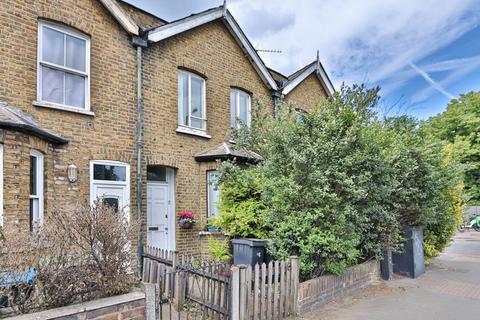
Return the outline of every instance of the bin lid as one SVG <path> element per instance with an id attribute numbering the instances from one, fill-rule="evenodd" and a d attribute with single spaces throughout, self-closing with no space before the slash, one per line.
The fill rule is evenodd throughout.
<path id="1" fill-rule="evenodd" d="M 266 240 L 256 239 L 240 238 L 242 239 L 233 239 L 231 240 L 232 244 L 247 245 L 251 247 L 265 247 L 266 245 Z"/>

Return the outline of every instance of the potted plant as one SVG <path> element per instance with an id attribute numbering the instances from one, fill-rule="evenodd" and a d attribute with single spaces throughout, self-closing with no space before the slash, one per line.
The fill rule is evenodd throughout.
<path id="1" fill-rule="evenodd" d="M 179 219 L 178 223 L 181 228 L 184 229 L 190 229 L 193 225 L 195 222 L 194 216 L 193 212 L 189 211 L 184 211 L 186 212 L 181 212 L 179 215 Z"/>

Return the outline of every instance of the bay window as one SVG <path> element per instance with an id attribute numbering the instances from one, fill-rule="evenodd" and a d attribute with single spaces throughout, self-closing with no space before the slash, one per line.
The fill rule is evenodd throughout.
<path id="1" fill-rule="evenodd" d="M 72 108 L 90 110 L 89 95 L 89 76 L 90 42 L 89 37 L 73 29 L 58 24 L 42 21 L 40 20 L 38 34 L 37 99 L 39 103 L 56 105 L 58 107 Z"/>
<path id="2" fill-rule="evenodd" d="M 218 184 L 218 170 L 207 171 L 207 192 L 208 214 L 208 218 L 215 217 L 219 217 L 219 211 L 218 206 L 220 202 L 220 192 Z"/>
<path id="3" fill-rule="evenodd" d="M 231 115 L 230 120 L 231 126 L 234 128 L 239 128 L 243 125 L 244 126 L 250 126 L 251 118 L 251 99 L 249 94 L 241 90 L 237 89 L 231 89 L 230 96 Z"/>
<path id="4" fill-rule="evenodd" d="M 4 145 L 0 144 L 0 228 L 3 227 L 3 146 Z"/>
<path id="5" fill-rule="evenodd" d="M 192 73 L 181 70 L 178 71 L 178 103 L 179 125 L 195 129 L 204 130 L 206 129 L 205 86 L 205 80 L 201 77 Z"/>
<path id="6" fill-rule="evenodd" d="M 44 176 L 44 156 L 39 152 L 31 149 L 30 156 L 30 222 L 30 229 L 33 230 L 35 226 L 43 222 L 43 214 L 44 198 L 43 194 Z"/>

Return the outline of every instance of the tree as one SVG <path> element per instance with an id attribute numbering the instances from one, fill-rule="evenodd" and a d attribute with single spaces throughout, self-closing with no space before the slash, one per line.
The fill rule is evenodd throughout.
<path id="1" fill-rule="evenodd" d="M 469 92 L 471 93 L 461 95 L 460 98 L 452 100 L 448 106 L 446 111 L 428 120 L 426 127 L 438 138 L 452 144 L 451 151 L 451 156 L 455 159 L 459 160 L 464 166 L 464 173 L 465 189 L 468 196 L 469 205 L 480 204 L 480 92 Z"/>

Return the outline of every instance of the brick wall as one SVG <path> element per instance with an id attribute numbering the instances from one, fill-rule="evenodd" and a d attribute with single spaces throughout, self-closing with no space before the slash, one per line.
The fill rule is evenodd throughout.
<path id="1" fill-rule="evenodd" d="M 19 109 L 33 116 L 40 126 L 70 140 L 68 145 L 57 147 L 30 136 L 6 130 L 3 138 L 5 163 L 4 222 L 7 229 L 15 224 L 21 229 L 28 230 L 29 184 L 28 154 L 30 149 L 37 149 L 45 154 L 45 214 L 47 219 L 57 210 L 69 210 L 79 202 L 87 202 L 89 198 L 89 160 L 114 160 L 130 163 L 134 169 L 135 163 L 134 158 L 136 111 L 136 69 L 135 50 L 128 35 L 98 0 L 7 0 L 0 2 L 0 50 L 1 54 L 0 67 L 0 100 L 8 102 L 12 107 Z M 95 116 L 56 110 L 35 106 L 32 102 L 36 100 L 37 82 L 37 51 L 38 19 L 54 21 L 76 29 L 90 37 L 91 43 L 91 109 Z M 78 168 L 78 181 L 71 184 L 65 176 L 68 164 L 75 164 Z M 131 184 L 131 211 L 135 213 L 135 185 Z M 135 170 L 131 170 L 131 180 L 134 181 Z"/>
<path id="2" fill-rule="evenodd" d="M 49 310 L 8 318 L 14 320 L 34 320 L 39 319 L 72 320 L 140 320 L 145 319 L 145 306 L 146 304 L 144 292 L 133 292 L 127 294 L 106 298 Z"/>
<path id="3" fill-rule="evenodd" d="M 252 93 L 252 105 L 257 99 L 271 111 L 272 100 L 269 91 L 243 52 L 221 21 L 215 21 L 155 44 L 146 50 L 144 58 L 144 75 L 145 145 L 146 164 L 170 166 L 176 169 L 176 213 L 187 210 L 193 210 L 199 222 L 192 230 L 182 230 L 177 227 L 176 234 L 177 250 L 191 254 L 197 254 L 207 242 L 197 233 L 205 227 L 207 215 L 206 171 L 218 167 L 217 162 L 199 163 L 194 160 L 194 155 L 199 152 L 228 140 L 230 124 L 230 87 L 238 87 Z M 178 124 L 178 88 L 177 73 L 179 68 L 185 68 L 199 73 L 206 77 L 206 103 L 207 131 L 211 139 L 178 133 L 176 131 Z"/>
<path id="4" fill-rule="evenodd" d="M 329 302 L 347 295 L 358 289 L 366 286 L 374 281 L 379 280 L 379 274 L 380 270 L 379 263 L 375 261 L 371 261 L 350 268 L 343 274 L 339 276 L 329 275 L 316 278 L 300 283 L 298 298 L 298 309 L 300 314 L 304 313 L 317 308 Z"/>
<path id="5" fill-rule="evenodd" d="M 321 83 L 316 75 L 313 73 L 302 82 L 285 97 L 285 102 L 290 102 L 294 104 L 300 109 L 308 112 L 313 110 L 320 100 L 326 98 L 327 94 Z"/>

